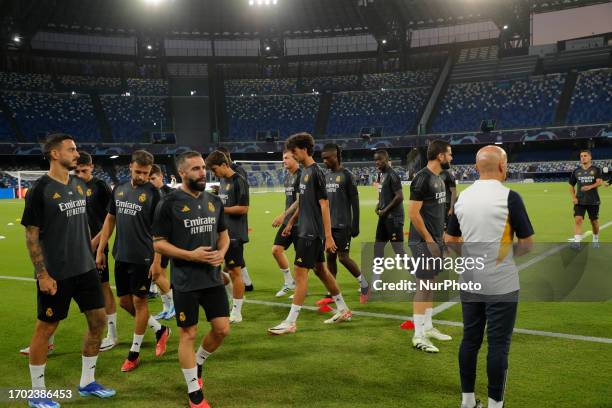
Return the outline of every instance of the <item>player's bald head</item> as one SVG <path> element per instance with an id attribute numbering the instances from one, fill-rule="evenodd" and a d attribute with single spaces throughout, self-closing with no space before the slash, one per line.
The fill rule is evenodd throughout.
<path id="1" fill-rule="evenodd" d="M 493 145 L 489 145 L 482 148 L 477 152 L 476 159 L 476 166 L 481 178 L 489 176 L 494 177 L 503 175 L 505 178 L 505 166 L 507 162 L 507 155 L 504 149 L 498 146 Z"/>

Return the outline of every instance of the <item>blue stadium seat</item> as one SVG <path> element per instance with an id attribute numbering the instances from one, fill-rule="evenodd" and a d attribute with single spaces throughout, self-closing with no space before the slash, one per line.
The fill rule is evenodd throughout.
<path id="1" fill-rule="evenodd" d="M 369 90 L 378 90 L 382 88 L 387 89 L 395 89 L 406 88 L 430 85 L 433 85 L 436 75 L 436 71 L 430 70 L 425 71 L 413 71 L 388 73 L 368 74 L 363 75 L 362 88 Z"/>
<path id="2" fill-rule="evenodd" d="M 98 128 L 90 96 L 78 94 L 77 95 L 23 92 L 6 91 L 2 93 L 2 100 L 9 106 L 20 129 L 29 142 L 36 142 L 50 133 L 63 132 L 73 135 L 78 141 L 87 141 L 96 142 L 101 140 L 101 135 Z"/>
<path id="3" fill-rule="evenodd" d="M 284 78 L 282 79 L 246 79 L 228 80 L 224 82 L 225 92 L 226 96 L 238 96 L 261 95 L 285 95 L 297 93 L 297 78 Z"/>
<path id="4" fill-rule="evenodd" d="M 430 87 L 418 87 L 420 88 L 396 89 L 382 91 L 352 92 L 335 94 L 332 102 L 327 130 L 328 135 L 358 134 L 363 127 L 383 126 L 385 135 L 398 135 L 407 134 L 416 124 L 419 118 L 418 116 L 427 100 L 430 91 Z"/>
<path id="5" fill-rule="evenodd" d="M 543 77 L 509 81 L 495 81 L 460 83 L 450 85 L 434 121 L 431 132 L 447 132 L 476 131 L 480 129 L 480 124 L 483 119 L 497 119 L 497 128 L 506 129 L 542 126 L 552 124 L 565 79 L 565 74 L 556 74 Z"/>
<path id="6" fill-rule="evenodd" d="M 12 129 L 6 117 L 4 112 L 0 111 L 0 142 L 9 142 L 16 141 L 16 138 Z"/>
<path id="7" fill-rule="evenodd" d="M 0 89 L 7 90 L 18 90 L 41 91 L 54 91 L 54 86 L 50 75 L 34 74 L 27 74 L 8 72 L 0 72 Z"/>
<path id="8" fill-rule="evenodd" d="M 130 78 L 126 79 L 128 91 L 132 96 L 169 96 L 169 91 L 168 84 L 167 80 L 159 79 L 150 79 Z"/>
<path id="9" fill-rule="evenodd" d="M 255 140 L 257 131 L 279 130 L 282 137 L 286 137 L 294 133 L 302 131 L 313 132 L 319 105 L 319 95 L 307 94 L 306 95 L 241 97 L 226 97 L 226 105 L 228 117 L 230 140 Z"/>
<path id="10" fill-rule="evenodd" d="M 305 77 L 301 79 L 301 86 L 308 91 L 312 91 L 313 89 L 318 92 L 331 91 L 349 91 L 358 89 L 359 79 L 359 75 L 345 75 L 341 76 L 329 76 Z"/>
<path id="11" fill-rule="evenodd" d="M 58 77 L 58 80 L 61 85 L 65 86 L 67 90 L 82 91 L 87 91 L 91 90 L 100 92 L 117 93 L 122 87 L 121 78 L 105 77 L 77 76 L 68 75 Z"/>
<path id="12" fill-rule="evenodd" d="M 598 70 L 592 70 L 579 73 L 576 85 L 572 96 L 570 109 L 568 113 L 567 124 L 607 123 L 612 121 L 612 69 L 600 69 Z"/>

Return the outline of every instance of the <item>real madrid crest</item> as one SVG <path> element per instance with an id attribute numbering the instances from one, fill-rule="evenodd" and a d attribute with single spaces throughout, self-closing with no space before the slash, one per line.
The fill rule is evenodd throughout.
<path id="1" fill-rule="evenodd" d="M 309 176 L 307 173 L 304 177 L 304 182 L 307 182 L 309 178 Z"/>
<path id="2" fill-rule="evenodd" d="M 89 197 L 93 196 L 92 195 L 92 190 L 88 188 L 86 192 L 86 195 Z"/>
<path id="3" fill-rule="evenodd" d="M 336 177 L 336 182 L 340 182 L 341 180 L 341 176 L 339 175 L 337 176 Z"/>
<path id="4" fill-rule="evenodd" d="M 208 209 L 210 212 L 214 212 L 215 210 L 215 208 L 212 202 L 209 202 L 208 205 Z"/>
<path id="5" fill-rule="evenodd" d="M 146 201 L 147 197 L 145 193 L 141 193 L 143 194 L 140 194 L 138 198 L 139 202 L 144 203 Z"/>
<path id="6" fill-rule="evenodd" d="M 84 193 L 82 187 L 79 185 L 77 185 L 77 191 L 80 195 L 84 195 Z"/>

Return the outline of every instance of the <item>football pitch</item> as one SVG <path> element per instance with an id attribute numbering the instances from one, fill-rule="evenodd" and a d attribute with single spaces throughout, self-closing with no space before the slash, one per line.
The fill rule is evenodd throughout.
<path id="1" fill-rule="evenodd" d="M 428 354 L 414 350 L 410 341 L 413 332 L 401 330 L 399 324 L 412 313 L 410 302 L 371 302 L 359 305 L 357 281 L 340 265 L 338 279 L 347 303 L 356 313 L 351 322 L 334 326 L 323 325 L 326 316 L 314 310 L 303 310 L 299 316 L 297 333 L 279 337 L 269 336 L 266 330 L 286 318 L 290 299 L 273 297 L 282 284 L 282 276 L 270 253 L 275 231 L 271 226 L 273 217 L 283 209 L 283 193 L 252 193 L 249 215 L 250 243 L 245 246 L 245 259 L 256 290 L 246 295 L 247 302 L 243 308 L 244 321 L 233 327 L 223 346 L 206 361 L 204 377 L 205 396 L 213 407 L 408 407 L 431 408 L 459 407 L 460 395 L 457 355 L 462 334 L 460 305 L 445 307 L 434 317 L 440 330 L 454 337 L 451 342 L 434 342 L 440 349 L 440 354 Z M 506 407 L 612 407 L 612 301 L 602 303 L 521 302 L 509 358 L 506 398 Z M 0 388 L 30 388 L 27 358 L 17 352 L 29 344 L 35 320 L 36 294 L 32 269 L 25 245 L 24 228 L 19 224 L 24 202 L 17 200 L 5 200 L 0 202 L 0 259 L 1 310 L 0 351 L 1 357 Z M 119 372 L 132 340 L 132 322 L 127 313 L 118 309 L 119 345 L 99 357 L 95 379 L 117 390 L 116 397 L 104 401 L 78 397 L 64 406 L 145 407 L 183 407 L 188 405 L 185 383 L 177 359 L 178 335 L 174 320 L 168 323 L 175 332 L 169 341 L 167 354 L 160 358 L 154 357 L 154 335 L 148 330 L 141 353 L 141 366 L 132 373 Z M 536 242 L 565 243 L 573 234 L 572 207 L 566 183 L 510 184 L 522 195 L 534 228 Z M 76 389 L 81 373 L 80 348 L 86 322 L 73 302 L 68 319 L 61 323 L 55 337 L 56 349 L 47 362 L 46 383 L 48 389 Z M 360 264 L 360 243 L 373 241 L 376 225 L 376 190 L 371 187 L 360 187 L 361 235 L 353 241 L 351 255 Z M 601 242 L 612 242 L 612 188 L 599 188 L 602 201 L 600 212 Z M 486 402 L 486 340 L 479 358 L 476 396 Z M 326 293 L 322 285 L 312 273 L 306 306 L 311 306 Z M 161 301 L 157 299 L 148 303 L 153 314 L 161 310 Z M 199 332 L 202 336 L 209 327 L 201 313 Z M 26 406 L 21 401 L 6 406 Z M 292 247 L 287 256 L 293 263 Z M 407 203 L 408 192 L 406 187 L 404 209 Z M 587 220 L 584 231 L 591 230 Z"/>

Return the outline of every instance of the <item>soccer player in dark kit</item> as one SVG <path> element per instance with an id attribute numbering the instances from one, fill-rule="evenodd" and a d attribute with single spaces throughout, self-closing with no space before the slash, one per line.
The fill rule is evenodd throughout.
<path id="1" fill-rule="evenodd" d="M 192 151 L 181 154 L 177 160 L 177 167 L 182 180 L 182 185 L 176 192 L 163 198 L 156 212 L 154 226 L 154 245 L 156 251 L 170 258 L 172 263 L 171 281 L 174 288 L 174 297 L 177 324 L 180 329 L 179 352 L 179 361 L 188 389 L 190 407 L 204 408 L 209 407 L 202 390 L 202 377 L 203 365 L 207 358 L 218 348 L 229 331 L 229 309 L 227 296 L 222 280 L 220 267 L 230 244 L 230 240 L 223 214 L 223 204 L 218 197 L 205 191 L 206 183 L 205 162 L 200 154 Z M 204 311 L 211 327 L 194 355 L 194 348 L 200 306 Z"/>
<path id="2" fill-rule="evenodd" d="M 275 297 L 283 297 L 295 289 L 295 282 L 292 276 L 287 257 L 284 252 L 295 242 L 297 237 L 297 225 L 294 226 L 290 235 L 284 237 L 282 234 L 286 225 L 294 212 L 297 208 L 297 198 L 301 173 L 298 163 L 291 152 L 285 150 L 283 153 L 283 164 L 286 170 L 284 182 L 285 202 L 285 210 L 274 219 L 272 226 L 278 229 L 272 248 L 272 253 L 283 275 L 284 283 L 281 289 L 276 293 Z"/>
<path id="3" fill-rule="evenodd" d="M 599 213 L 600 199 L 598 191 L 598 187 L 603 185 L 602 174 L 602 170 L 598 167 L 592 164 L 592 156 L 590 150 L 582 150 L 580 153 L 580 166 L 572 174 L 569 181 L 571 198 L 574 205 L 574 241 L 573 245 L 578 246 L 582 238 L 582 226 L 585 214 L 588 213 L 592 228 L 592 246 L 599 247 Z"/>
<path id="4" fill-rule="evenodd" d="M 148 181 L 154 158 L 151 154 L 141 149 L 133 153 L 130 165 L 131 179 L 115 188 L 109 209 L 101 234 L 96 259 L 98 267 L 102 267 L 108 263 L 103 251 L 116 226 L 117 231 L 113 249 L 113 256 L 115 260 L 115 279 L 120 306 L 134 317 L 134 327 L 133 342 L 127 357 L 120 370 L 126 372 L 136 369 L 140 362 L 140 350 L 147 326 L 155 332 L 156 340 L 156 356 L 160 357 L 165 353 L 167 340 L 171 333 L 169 328 L 163 326 L 150 315 L 147 302 L 147 295 L 152 275 L 159 273 L 155 268 L 160 267 L 161 255 L 154 253 L 151 230 L 155 208 L 160 199 L 160 192 Z"/>
<path id="5" fill-rule="evenodd" d="M 336 278 L 337 272 L 337 258 L 358 281 L 360 285 L 360 303 L 366 303 L 370 292 L 370 287 L 355 261 L 349 255 L 351 238 L 357 237 L 359 233 L 359 199 L 356 181 L 352 173 L 342 166 L 341 148 L 335 144 L 328 144 L 323 147 L 322 156 L 323 162 L 330 171 L 325 177 L 326 181 L 326 189 L 329 203 L 332 232 L 332 236 L 337 247 L 336 253 L 327 252 L 327 265 L 332 275 Z"/>
<path id="6" fill-rule="evenodd" d="M 229 271 L 232 283 L 233 303 L 230 318 L 230 323 L 239 323 L 243 320 L 242 313 L 242 307 L 244 299 L 245 286 L 241 269 L 245 266 L 244 257 L 244 244 L 249 241 L 248 233 L 249 188 L 245 179 L 231 168 L 228 157 L 220 151 L 214 151 L 206 159 L 206 167 L 212 171 L 220 180 L 218 195 L 224 206 L 225 222 L 229 232 L 230 240 L 230 246 L 225 257 L 225 266 Z"/>
<path id="7" fill-rule="evenodd" d="M 443 239 L 446 216 L 446 190 L 444 182 L 440 176 L 441 171 L 449 168 L 452 160 L 452 154 L 450 144 L 444 141 L 436 140 L 430 143 L 427 150 L 428 165 L 415 174 L 410 187 L 410 201 L 408 207 L 409 216 L 411 221 L 409 235 L 409 245 L 414 257 L 436 258 L 442 256 Z M 412 342 L 415 349 L 433 353 L 439 352 L 438 348 L 431 343 L 430 339 L 445 341 L 453 340 L 450 336 L 442 333 L 434 327 L 432 322 L 433 292 L 422 288 L 418 285 L 413 301 L 413 319 L 415 327 L 415 332 Z M 418 281 L 433 280 L 441 271 L 434 267 L 430 265 L 418 268 L 415 274 Z"/>
<path id="8" fill-rule="evenodd" d="M 50 135 L 42 148 L 50 166 L 49 172 L 40 178 L 28 192 L 21 222 L 26 228 L 26 244 L 35 272 L 37 291 L 37 320 L 30 346 L 29 365 L 33 390 L 45 390 L 45 372 L 48 350 L 48 341 L 58 327 L 59 323 L 67 317 L 71 300 L 75 300 L 87 320 L 88 328 L 83 342 L 81 379 L 78 390 L 81 396 L 113 397 L 116 391 L 104 387 L 95 381 L 94 376 L 99 350 L 106 321 L 102 287 L 91 249 L 91 237 L 88 224 L 86 195 L 87 187 L 83 181 L 68 172 L 76 168 L 79 155 L 73 138 L 65 134 Z M 29 400 L 29 406 L 37 408 L 53 408 L 61 406 L 51 399 L 42 397 Z"/>
<path id="9" fill-rule="evenodd" d="M 337 248 L 332 235 L 331 224 L 324 174 L 312 157 L 314 150 L 314 140 L 309 133 L 299 133 L 290 137 L 286 142 L 286 147 L 303 167 L 300 179 L 299 189 L 298 208 L 287 223 L 283 232 L 283 236 L 289 236 L 293 227 L 299 218 L 297 241 L 295 245 L 295 275 L 296 287 L 290 311 L 286 319 L 278 325 L 267 330 L 270 334 L 279 335 L 296 332 L 296 321 L 306 296 L 308 283 L 308 270 L 313 269 L 330 294 L 338 309 L 334 316 L 324 321 L 328 324 L 335 324 L 351 320 L 352 314 L 345 302 L 335 279 L 328 270 L 325 263 L 324 250 L 328 252 L 335 252 Z"/>

